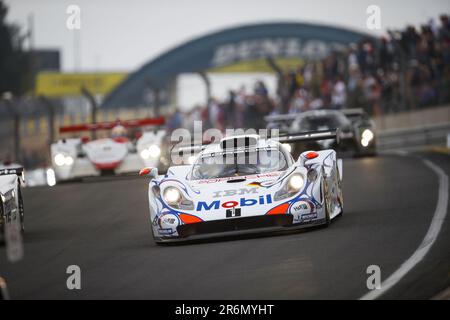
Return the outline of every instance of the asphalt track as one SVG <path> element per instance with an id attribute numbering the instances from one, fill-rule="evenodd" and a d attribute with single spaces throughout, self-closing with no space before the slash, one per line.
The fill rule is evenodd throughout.
<path id="1" fill-rule="evenodd" d="M 380 265 L 382 280 L 390 275 L 415 252 L 426 234 L 436 207 L 438 195 L 438 178 L 417 156 L 428 158 L 450 175 L 450 156 L 424 154 L 411 156 L 383 155 L 376 158 L 344 159 L 344 185 L 345 213 L 329 227 L 274 236 L 235 238 L 173 246 L 156 246 L 150 238 L 146 195 L 147 183 L 145 179 L 135 178 L 106 179 L 59 185 L 52 188 L 29 188 L 24 191 L 26 215 L 25 259 L 15 264 L 6 263 L 4 247 L 0 249 L 0 272 L 8 281 L 11 298 L 16 299 L 219 299 L 358 299 L 368 292 L 366 268 L 370 265 Z M 388 299 L 429 299 L 450 286 L 450 217 L 446 216 L 439 236 L 428 254 L 398 283 L 380 298 Z M 81 266 L 81 290 L 68 290 L 66 286 L 66 268 L 70 265 Z"/>

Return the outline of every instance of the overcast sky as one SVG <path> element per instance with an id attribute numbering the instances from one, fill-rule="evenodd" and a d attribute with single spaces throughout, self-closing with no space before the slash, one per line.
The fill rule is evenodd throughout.
<path id="1" fill-rule="evenodd" d="M 300 0 L 159 0 L 10 0 L 5 0 L 10 9 L 8 19 L 26 28 L 27 16 L 34 14 L 35 48 L 60 48 L 62 56 L 62 66 L 64 71 L 73 71 L 76 64 L 74 57 L 74 31 L 68 30 L 66 26 L 67 15 L 66 11 L 67 5 L 76 4 L 81 10 L 80 51 L 80 71 L 130 71 L 140 66 L 148 60 L 185 41 L 223 28 L 250 23 L 273 21 L 319 22 L 373 33 L 366 28 L 366 8 L 373 4 L 380 6 L 382 30 L 374 33 L 379 35 L 389 28 L 401 28 L 408 24 L 418 25 L 444 12 L 450 13 L 450 0 L 444 0 Z"/>

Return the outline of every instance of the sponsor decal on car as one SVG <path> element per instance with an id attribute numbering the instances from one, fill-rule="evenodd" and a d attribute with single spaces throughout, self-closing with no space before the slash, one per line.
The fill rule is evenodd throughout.
<path id="1" fill-rule="evenodd" d="M 227 209 L 226 212 L 226 217 L 229 218 L 233 217 L 237 217 L 241 216 L 241 208 L 234 207 L 230 209 Z"/>
<path id="2" fill-rule="evenodd" d="M 270 204 L 273 202 L 272 195 L 269 194 L 264 196 L 260 196 L 257 198 L 247 198 L 243 197 L 236 201 L 231 201 L 221 202 L 220 200 L 216 200 L 211 202 L 202 201 L 198 201 L 196 211 L 204 211 L 217 210 L 221 207 L 227 209 L 229 209 L 237 206 L 241 207 L 252 206 L 259 204 L 260 205 Z"/>
<path id="3" fill-rule="evenodd" d="M 297 221 L 303 221 L 315 219 L 317 218 L 316 206 L 311 202 L 306 200 L 300 200 L 298 201 L 293 203 L 290 209 L 291 214 L 294 216 L 294 220 Z"/>
<path id="4" fill-rule="evenodd" d="M 247 186 L 251 187 L 255 187 L 260 188 L 258 187 L 263 187 L 267 188 L 273 186 L 275 182 L 272 180 L 270 181 L 265 181 L 259 182 L 257 181 L 248 183 Z"/>
<path id="5" fill-rule="evenodd" d="M 261 187 L 261 183 L 259 182 L 250 182 L 252 183 L 248 183 L 247 186 L 254 187 Z"/>
<path id="6" fill-rule="evenodd" d="M 291 212 L 292 214 L 296 214 L 303 215 L 311 213 L 312 209 L 310 205 L 307 201 L 301 200 L 292 204 L 291 208 Z"/>
<path id="7" fill-rule="evenodd" d="M 302 221 L 305 220 L 310 220 L 315 219 L 317 218 L 317 214 L 315 211 L 314 213 L 306 214 L 301 215 L 301 219 Z"/>
<path id="8" fill-rule="evenodd" d="M 158 232 L 162 235 L 168 235 L 172 234 L 176 232 L 176 230 L 172 229 L 158 229 Z"/>
<path id="9" fill-rule="evenodd" d="M 278 172 L 271 172 L 262 174 L 258 174 L 245 176 L 241 176 L 240 178 L 245 179 L 255 179 L 268 178 L 277 177 L 281 175 L 281 172 L 277 171 Z M 200 180 L 199 179 L 198 184 L 205 184 L 222 182 L 236 179 L 236 177 L 227 177 L 225 178 L 220 178 L 208 179 Z"/>
<path id="10" fill-rule="evenodd" d="M 257 189 L 255 188 L 242 188 L 238 189 L 226 190 L 215 191 L 213 194 L 213 198 L 217 198 L 222 197 L 239 195 L 252 194 L 258 193 Z"/>
<path id="11" fill-rule="evenodd" d="M 179 220 L 177 216 L 173 214 L 163 214 L 159 219 L 159 224 L 162 229 L 176 228 L 179 224 Z"/>
<path id="12" fill-rule="evenodd" d="M 3 169 L 0 169 L 0 176 L 3 175 L 18 175 L 22 174 L 23 170 L 23 168 L 7 168 Z"/>

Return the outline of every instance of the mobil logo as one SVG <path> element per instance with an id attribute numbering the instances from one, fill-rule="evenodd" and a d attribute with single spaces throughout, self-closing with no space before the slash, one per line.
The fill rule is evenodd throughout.
<path id="1" fill-rule="evenodd" d="M 217 200 L 211 202 L 199 201 L 196 208 L 197 211 L 204 211 L 217 210 L 221 208 L 229 209 L 236 207 L 247 207 L 249 206 L 269 204 L 273 202 L 272 200 L 272 196 L 269 194 L 264 196 L 260 196 L 257 198 L 247 198 L 243 197 L 237 200 L 233 200 L 224 202 Z"/>

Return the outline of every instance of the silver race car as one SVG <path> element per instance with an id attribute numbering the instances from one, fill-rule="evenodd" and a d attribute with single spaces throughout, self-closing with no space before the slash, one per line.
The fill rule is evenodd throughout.
<path id="1" fill-rule="evenodd" d="M 336 131 L 319 131 L 268 139 L 255 135 L 234 136 L 222 139 L 219 143 L 201 147 L 202 151 L 197 155 L 193 164 L 170 167 L 165 176 L 159 176 L 157 168 L 145 168 L 141 170 L 140 175 L 151 177 L 148 194 L 150 215 L 150 227 L 154 240 L 159 243 L 218 236 L 257 232 L 286 230 L 319 225 L 329 225 L 332 219 L 343 213 L 342 178 L 342 160 L 337 159 L 335 150 L 309 151 L 304 152 L 295 160 L 284 145 L 297 141 L 313 141 L 336 138 Z M 180 147 L 179 152 L 187 151 Z"/>
<path id="2" fill-rule="evenodd" d="M 14 164 L 1 164 L 0 167 L 0 241 L 4 240 L 6 223 L 17 222 L 22 232 L 24 231 L 24 208 L 21 187 L 24 182 L 23 168 L 21 166 Z"/>

